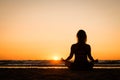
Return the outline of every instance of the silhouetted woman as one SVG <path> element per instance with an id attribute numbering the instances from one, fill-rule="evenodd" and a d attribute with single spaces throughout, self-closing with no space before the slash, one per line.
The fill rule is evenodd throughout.
<path id="1" fill-rule="evenodd" d="M 94 60 L 92 56 L 91 55 L 91 48 L 89 44 L 86 44 L 87 36 L 85 31 L 83 30 L 79 30 L 77 34 L 77 38 L 78 42 L 77 43 L 72 45 L 71 47 L 71 51 L 70 54 L 67 59 L 63 60 L 65 59 L 61 59 L 65 62 L 66 67 L 67 66 L 72 70 L 91 70 L 92 69 L 94 64 L 93 63 L 98 60 Z M 75 55 L 75 59 L 74 62 L 70 62 L 69 60 L 74 56 L 72 55 Z M 88 59 L 89 57 L 89 61 Z"/>

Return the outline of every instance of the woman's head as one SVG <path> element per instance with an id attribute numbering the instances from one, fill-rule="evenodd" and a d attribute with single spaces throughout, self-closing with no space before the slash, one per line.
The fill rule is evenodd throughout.
<path id="1" fill-rule="evenodd" d="M 87 37 L 86 32 L 83 30 L 79 30 L 77 34 L 78 42 L 81 43 L 86 43 Z"/>

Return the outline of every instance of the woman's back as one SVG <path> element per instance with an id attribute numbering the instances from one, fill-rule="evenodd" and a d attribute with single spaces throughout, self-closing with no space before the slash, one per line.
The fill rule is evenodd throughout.
<path id="1" fill-rule="evenodd" d="M 87 58 L 87 54 L 88 55 L 90 50 L 90 46 L 88 44 L 84 44 L 79 43 L 75 44 L 74 44 L 71 49 L 72 49 L 72 50 L 75 55 L 75 59 L 74 63 L 78 63 L 79 64 L 80 63 L 81 64 L 85 63 L 84 64 L 88 62 Z"/>

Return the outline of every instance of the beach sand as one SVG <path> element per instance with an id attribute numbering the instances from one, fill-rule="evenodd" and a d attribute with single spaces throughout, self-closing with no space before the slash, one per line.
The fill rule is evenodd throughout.
<path id="1" fill-rule="evenodd" d="M 71 71 L 67 69 L 41 69 L 33 68 L 17 69 L 6 69 L 8 68 L 4 69 L 4 68 L 2 69 L 1 67 L 0 72 L 0 80 L 120 80 L 120 69 L 95 69 L 92 71 Z"/>

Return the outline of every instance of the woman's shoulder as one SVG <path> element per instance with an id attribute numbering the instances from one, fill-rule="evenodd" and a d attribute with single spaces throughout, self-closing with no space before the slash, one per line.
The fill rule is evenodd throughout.
<path id="1" fill-rule="evenodd" d="M 73 46 L 71 47 L 75 47 L 79 44 L 76 43 L 71 45 Z"/>
<path id="2" fill-rule="evenodd" d="M 71 48 L 74 49 L 77 47 L 77 42 L 76 44 L 72 44 Z"/>
<path id="3" fill-rule="evenodd" d="M 88 44 L 84 44 L 89 47 L 91 46 Z"/>
<path id="4" fill-rule="evenodd" d="M 89 44 L 85 44 L 85 47 L 90 48 L 90 45 Z"/>
<path id="5" fill-rule="evenodd" d="M 90 45 L 88 44 L 86 44 L 85 48 L 87 49 L 91 49 Z"/>
<path id="6" fill-rule="evenodd" d="M 76 43 L 74 44 L 72 44 L 72 46 L 76 46 L 78 44 Z"/>

